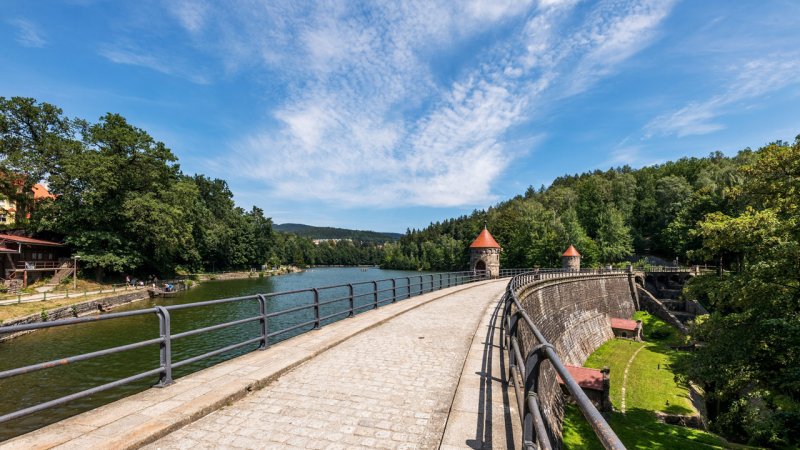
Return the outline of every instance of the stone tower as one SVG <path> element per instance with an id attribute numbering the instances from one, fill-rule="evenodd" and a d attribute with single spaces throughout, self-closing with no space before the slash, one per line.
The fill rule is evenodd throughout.
<path id="1" fill-rule="evenodd" d="M 488 275 L 493 278 L 499 277 L 500 269 L 500 253 L 502 249 L 489 232 L 486 226 L 470 246 L 470 270 L 475 271 L 488 271 Z"/>
<path id="2" fill-rule="evenodd" d="M 577 251 L 573 245 L 570 245 L 567 250 L 563 253 L 562 258 L 562 268 L 572 270 L 580 270 L 580 264 L 581 256 L 579 252 Z"/>

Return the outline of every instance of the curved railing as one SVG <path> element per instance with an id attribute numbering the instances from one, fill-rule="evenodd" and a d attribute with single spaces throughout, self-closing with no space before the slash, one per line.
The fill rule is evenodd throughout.
<path id="1" fill-rule="evenodd" d="M 503 343 L 509 354 L 510 379 L 515 390 L 518 409 L 523 430 L 523 448 L 530 449 L 550 450 L 552 447 L 539 400 L 538 381 L 543 362 L 547 360 L 562 380 L 581 411 L 590 424 L 601 443 L 608 449 L 624 449 L 625 447 L 603 417 L 570 374 L 553 347 L 542 334 L 523 307 L 518 296 L 521 291 L 536 283 L 545 280 L 580 276 L 629 273 L 625 270 L 613 269 L 585 269 L 581 270 L 559 269 L 535 270 L 514 276 L 508 284 L 504 298 Z M 520 334 L 523 328 L 533 335 L 536 344 L 531 348 L 522 348 Z"/>
<path id="2" fill-rule="evenodd" d="M 173 383 L 173 369 L 252 345 L 258 344 L 253 349 L 265 349 L 270 345 L 270 340 L 304 328 L 318 329 L 326 323 L 338 318 L 351 317 L 360 312 L 433 291 L 490 278 L 485 271 L 436 273 L 288 291 L 174 305 L 47 322 L 10 326 L 0 326 L 0 337 L 4 334 L 66 326 L 78 326 L 86 323 L 153 314 L 158 317 L 159 337 L 78 355 L 70 356 L 17 368 L 0 371 L 0 380 L 47 369 L 150 346 L 159 346 L 160 366 L 120 379 L 9 413 L 0 416 L 0 424 L 120 386 L 153 377 L 158 379 L 157 387 L 165 387 Z M 175 311 L 229 303 L 240 303 L 257 302 L 259 313 L 253 316 L 176 333 L 171 328 L 171 313 Z M 259 333 L 236 343 L 199 355 L 174 362 L 171 348 L 174 341 L 187 337 L 231 327 L 248 323 L 259 323 Z M 279 329 L 269 327 L 276 317 L 312 309 L 314 318 Z M 268 301 L 279 297 L 300 298 L 305 295 L 308 303 L 275 312 L 268 312 Z M 322 307 L 346 301 L 347 307 L 322 315 Z"/>

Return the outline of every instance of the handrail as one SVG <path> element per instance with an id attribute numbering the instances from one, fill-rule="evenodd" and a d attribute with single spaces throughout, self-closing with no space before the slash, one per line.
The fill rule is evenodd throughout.
<path id="1" fill-rule="evenodd" d="M 42 370 L 149 346 L 159 345 L 160 365 L 156 368 L 150 368 L 123 379 L 119 379 L 75 393 L 8 413 L 0 416 L 0 424 L 62 404 L 152 376 L 157 375 L 159 380 L 155 387 L 166 387 L 173 383 L 173 369 L 254 344 L 258 344 L 258 349 L 266 349 L 270 343 L 270 338 L 312 325 L 314 330 L 324 326 L 326 321 L 338 316 L 351 317 L 363 310 L 377 308 L 383 304 L 450 287 L 488 279 L 487 271 L 463 271 L 461 272 L 433 273 L 288 291 L 165 306 L 48 322 L 6 326 L 0 326 L 0 335 L 32 330 L 75 325 L 141 315 L 156 314 L 159 322 L 159 337 L 77 355 L 0 371 L 0 380 Z M 171 314 L 182 310 L 205 307 L 234 302 L 257 302 L 259 309 L 258 315 L 174 333 L 171 326 Z M 171 348 L 174 340 L 244 324 L 253 322 L 259 322 L 259 334 L 205 353 L 174 362 Z M 280 311 L 268 312 L 267 302 L 277 296 L 313 294 L 313 303 L 290 307 Z M 293 324 L 282 329 L 271 329 L 272 318 L 305 310 L 313 310 L 313 319 Z M 336 301 L 347 301 L 348 307 L 324 316 L 320 315 L 320 307 Z M 320 301 L 320 292 L 332 292 L 333 300 Z M 347 288 L 348 295 L 343 296 L 335 294 L 332 290 Z M 366 304 L 356 304 L 355 299 L 369 298 Z M 367 286 L 371 289 L 359 293 L 355 288 Z"/>
<path id="2" fill-rule="evenodd" d="M 504 298 L 504 317 L 502 323 L 505 338 L 502 343 L 503 347 L 508 350 L 510 377 L 516 395 L 521 422 L 523 426 L 522 447 L 529 450 L 537 449 L 548 450 L 552 448 L 539 401 L 537 381 L 543 360 L 547 360 L 563 381 L 581 411 L 590 424 L 605 449 L 624 450 L 624 446 L 606 421 L 570 374 L 553 347 L 545 338 L 523 307 L 517 295 L 522 290 L 536 283 L 552 279 L 617 274 L 630 274 L 629 270 L 611 269 L 557 269 L 543 270 L 539 269 L 516 275 L 509 281 Z M 520 322 L 534 335 L 537 345 L 530 349 L 526 349 L 527 355 L 523 359 L 523 350 L 520 346 Z"/>

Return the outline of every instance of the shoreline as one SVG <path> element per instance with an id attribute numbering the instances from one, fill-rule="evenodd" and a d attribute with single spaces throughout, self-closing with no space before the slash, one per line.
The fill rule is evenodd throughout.
<path id="1" fill-rule="evenodd" d="M 114 309 L 121 306 L 146 300 L 151 298 L 147 288 L 122 293 L 98 294 L 99 297 L 54 307 L 48 309 L 42 308 L 42 312 L 13 317 L 9 319 L 0 321 L 0 344 L 20 336 L 37 331 L 33 330 L 7 334 L 2 333 L 3 327 L 33 323 L 48 322 L 91 315 L 97 315 Z M 259 278 L 259 273 L 263 277 L 269 277 L 301 272 L 305 270 L 294 266 L 283 266 L 275 271 L 249 272 L 230 272 L 218 274 L 196 274 L 194 279 L 190 278 L 193 283 L 187 285 L 185 290 L 189 290 L 207 281 L 223 281 L 253 278 Z"/>

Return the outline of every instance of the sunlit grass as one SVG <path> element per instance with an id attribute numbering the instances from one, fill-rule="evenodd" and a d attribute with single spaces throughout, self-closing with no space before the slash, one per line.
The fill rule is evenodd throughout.
<path id="1" fill-rule="evenodd" d="M 644 312 L 637 312 L 634 318 L 643 321 L 646 343 L 622 339 L 609 340 L 589 357 L 583 366 L 595 368 L 610 367 L 610 399 L 616 411 L 607 415 L 607 420 L 628 449 L 707 449 L 750 448 L 728 443 L 718 436 L 701 430 L 665 424 L 658 421 L 655 412 L 659 411 L 675 414 L 690 414 L 694 412 L 687 388 L 676 381 L 671 365 L 678 354 L 668 346 L 684 343 L 684 337 L 676 330 L 656 317 Z M 589 425 L 575 405 L 567 405 L 563 430 L 564 449 L 603 449 Z M 629 368 L 626 391 L 626 414 L 621 413 L 622 388 L 625 368 L 634 353 L 640 349 Z"/>

